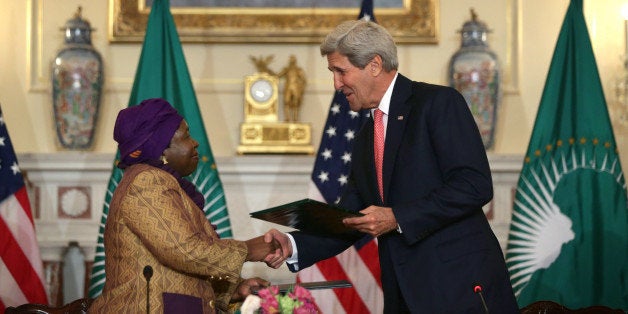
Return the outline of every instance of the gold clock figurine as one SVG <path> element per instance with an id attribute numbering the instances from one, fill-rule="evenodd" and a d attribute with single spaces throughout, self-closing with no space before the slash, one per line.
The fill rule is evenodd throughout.
<path id="1" fill-rule="evenodd" d="M 259 71 L 244 78 L 244 110 L 245 120 L 241 125 L 240 145 L 237 150 L 237 154 L 314 154 L 311 144 L 311 128 L 309 124 L 293 121 L 279 122 L 279 76 L 268 68 L 268 63 L 273 60 L 273 55 L 265 58 L 251 58 Z"/>
<path id="2" fill-rule="evenodd" d="M 245 77 L 245 121 L 250 122 L 260 122 L 267 121 L 272 122 L 278 120 L 278 79 L 277 77 L 267 73 L 257 73 Z"/>

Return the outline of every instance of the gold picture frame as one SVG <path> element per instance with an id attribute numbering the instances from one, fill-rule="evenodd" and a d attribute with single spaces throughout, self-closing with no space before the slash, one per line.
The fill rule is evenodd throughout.
<path id="1" fill-rule="evenodd" d="M 172 7 L 171 11 L 182 42 L 221 43 L 317 43 L 340 22 L 357 18 L 359 8 L 314 8 L 292 7 L 270 8 L 222 7 L 218 8 L 206 7 Z M 437 20 L 437 0 L 401 0 L 402 8 L 375 8 L 376 20 L 392 34 L 397 43 L 404 44 L 410 43 L 433 44 L 438 43 Z M 109 41 L 114 42 L 142 42 L 150 9 L 145 4 L 147 0 L 109 0 Z"/>

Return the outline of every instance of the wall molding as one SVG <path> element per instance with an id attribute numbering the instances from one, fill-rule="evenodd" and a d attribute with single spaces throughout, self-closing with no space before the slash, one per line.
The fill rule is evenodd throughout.
<path id="1" fill-rule="evenodd" d="M 84 256 L 85 274 L 71 274 L 77 278 L 84 276 L 87 283 L 91 273 L 90 269 L 94 258 L 106 189 L 113 165 L 114 153 L 62 152 L 58 153 L 27 153 L 17 154 L 21 170 L 25 176 L 35 220 L 36 232 L 47 279 L 46 286 L 51 298 L 60 304 L 63 276 L 60 272 L 66 252 L 73 246 L 78 246 Z M 247 155 L 215 158 L 227 202 L 234 239 L 245 240 L 262 234 L 272 227 L 289 232 L 289 228 L 250 218 L 250 213 L 307 197 L 314 156 L 286 155 Z M 484 207 L 484 211 L 503 249 L 506 245 L 515 188 L 521 168 L 523 157 L 518 155 L 498 155 L 488 153 L 494 184 L 494 199 Z M 275 283 L 293 283 L 296 276 L 283 266 L 276 270 L 269 268 L 263 263 L 245 263 L 242 272 L 243 277 L 259 276 Z M 78 208 L 63 208 L 77 203 L 81 204 Z M 82 202 L 72 202 L 82 193 L 87 197 L 78 197 Z M 86 198 L 89 204 L 83 203 Z M 85 206 L 88 212 L 82 211 Z"/>
<path id="2" fill-rule="evenodd" d="M 76 241 L 83 248 L 87 259 L 92 261 L 102 212 L 102 204 L 113 164 L 113 154 L 81 152 L 34 153 L 18 154 L 21 170 L 25 174 L 36 223 L 36 231 L 44 260 L 58 260 L 70 241 Z M 217 158 L 216 161 L 229 208 L 234 236 L 245 238 L 258 234 L 273 226 L 257 221 L 251 222 L 248 213 L 306 197 L 314 160 L 313 156 L 267 155 L 253 155 Z M 516 155 L 489 155 L 495 188 L 495 198 L 484 208 L 503 247 L 506 239 L 512 205 L 512 197 L 522 164 L 522 156 Z M 89 215 L 72 218 L 66 215 L 75 211 L 59 209 L 64 204 L 60 200 L 64 195 L 58 191 L 66 191 L 71 188 L 80 189 L 89 193 Z"/>

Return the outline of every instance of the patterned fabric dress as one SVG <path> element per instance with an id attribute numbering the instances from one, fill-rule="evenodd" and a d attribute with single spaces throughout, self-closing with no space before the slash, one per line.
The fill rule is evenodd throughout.
<path id="1" fill-rule="evenodd" d="M 245 242 L 233 240 L 220 240 L 204 214 L 187 195 L 172 175 L 165 171 L 145 164 L 137 164 L 127 168 L 122 179 L 113 196 L 104 236 L 106 256 L 105 266 L 107 279 L 101 296 L 97 297 L 90 308 L 90 313 L 146 313 L 147 283 L 143 273 L 145 266 L 150 265 L 154 271 L 150 281 L 150 313 L 164 313 L 163 293 L 168 293 L 195 298 L 202 304 L 203 313 L 227 312 L 231 296 L 241 279 L 240 273 L 247 254 Z"/>

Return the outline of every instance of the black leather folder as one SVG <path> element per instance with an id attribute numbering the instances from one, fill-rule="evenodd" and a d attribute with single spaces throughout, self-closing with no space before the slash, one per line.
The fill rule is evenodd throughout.
<path id="1" fill-rule="evenodd" d="M 294 228 L 306 233 L 323 236 L 347 236 L 359 234 L 357 230 L 346 227 L 342 222 L 343 218 L 363 216 L 357 212 L 351 212 L 336 206 L 310 199 L 303 199 L 298 201 L 259 211 L 251 213 L 251 217 Z"/>

